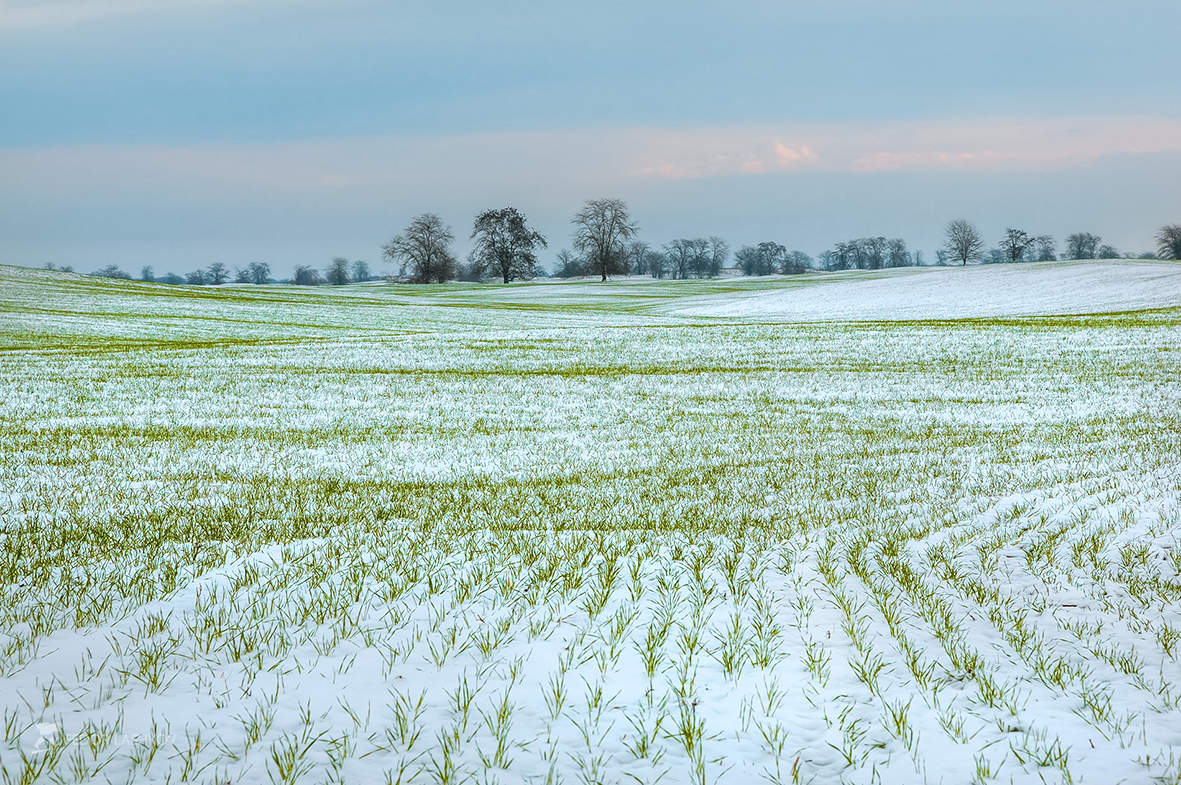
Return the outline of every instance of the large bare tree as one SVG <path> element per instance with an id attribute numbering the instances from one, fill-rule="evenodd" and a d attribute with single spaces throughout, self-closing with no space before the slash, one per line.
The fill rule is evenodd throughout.
<path id="1" fill-rule="evenodd" d="M 454 277 L 456 261 L 450 250 L 450 244 L 454 238 L 453 233 L 436 214 L 426 213 L 415 218 L 401 235 L 395 237 L 383 248 L 385 259 L 399 264 L 401 273 L 417 283 L 445 282 Z"/>
<path id="2" fill-rule="evenodd" d="M 536 247 L 546 247 L 545 237 L 527 226 L 523 215 L 516 208 L 507 207 L 499 209 L 487 210 L 476 216 L 471 237 L 475 242 L 470 259 L 475 271 L 493 270 L 506 284 L 515 279 L 532 278 L 537 267 Z"/>
<path id="3" fill-rule="evenodd" d="M 975 225 L 965 219 L 957 219 L 948 223 L 945 230 L 946 238 L 945 244 L 950 256 L 960 261 L 962 265 L 966 265 L 968 261 L 979 257 L 984 248 L 984 241 Z"/>
<path id="4" fill-rule="evenodd" d="M 1158 256 L 1163 259 L 1172 259 L 1181 260 L 1181 224 L 1171 224 L 1161 228 L 1156 235 Z"/>
<path id="5" fill-rule="evenodd" d="M 591 269 L 599 274 L 602 281 L 606 281 L 608 275 L 624 262 L 626 255 L 625 243 L 635 237 L 639 226 L 631 219 L 626 205 L 621 199 L 598 199 L 587 201 L 574 217 L 575 232 L 573 240 L 574 247 L 585 256 Z"/>

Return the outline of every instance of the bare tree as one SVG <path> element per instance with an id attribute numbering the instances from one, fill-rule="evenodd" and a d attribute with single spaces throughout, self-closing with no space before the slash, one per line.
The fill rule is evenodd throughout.
<path id="1" fill-rule="evenodd" d="M 481 212 L 475 219 L 471 237 L 476 242 L 470 257 L 473 273 L 490 269 L 506 283 L 514 280 L 534 277 L 537 267 L 535 248 L 547 246 L 545 237 L 527 226 L 524 217 L 516 208 L 507 207 Z"/>
<path id="2" fill-rule="evenodd" d="M 126 280 L 130 280 L 131 276 L 116 265 L 108 265 L 91 274 L 96 277 L 100 277 Z"/>
<path id="3" fill-rule="evenodd" d="M 717 236 L 712 236 L 708 238 L 709 246 L 709 262 L 707 270 L 708 277 L 716 277 L 720 275 L 722 270 L 729 258 L 730 252 L 728 244 L 721 238 Z"/>
<path id="4" fill-rule="evenodd" d="M 885 266 L 889 241 L 884 237 L 879 236 L 875 237 L 864 238 L 861 242 L 866 254 L 866 266 L 870 269 L 880 269 Z"/>
<path id="5" fill-rule="evenodd" d="M 806 253 L 798 250 L 794 250 L 787 253 L 782 264 L 780 271 L 786 274 L 803 274 L 813 265 L 813 258 Z"/>
<path id="6" fill-rule="evenodd" d="M 337 257 L 333 259 L 325 270 L 325 277 L 328 283 L 332 285 L 344 285 L 349 283 L 350 279 L 348 269 L 348 260 L 342 257 Z"/>
<path id="7" fill-rule="evenodd" d="M 554 277 L 567 278 L 579 277 L 586 274 L 586 264 L 584 260 L 575 254 L 565 248 L 558 252 L 556 261 L 557 263 L 554 273 Z"/>
<path id="8" fill-rule="evenodd" d="M 694 238 L 686 240 L 690 249 L 690 269 L 694 277 L 699 278 L 708 277 L 712 263 L 710 241 L 705 238 Z"/>
<path id="9" fill-rule="evenodd" d="M 1101 237 L 1092 233 L 1082 232 L 1072 234 L 1067 237 L 1065 258 L 1074 260 L 1095 258 L 1096 254 L 1101 243 Z"/>
<path id="10" fill-rule="evenodd" d="M 235 267 L 235 275 L 234 282 L 240 284 L 250 284 L 252 281 L 249 269 L 245 267 Z"/>
<path id="11" fill-rule="evenodd" d="M 1157 248 L 1157 256 L 1162 259 L 1168 259 L 1181 260 L 1181 224 L 1172 224 L 1161 227 L 1156 236 Z"/>
<path id="12" fill-rule="evenodd" d="M 1010 262 L 1016 262 L 1024 258 L 1026 252 L 1034 243 L 1035 239 L 1023 230 L 1007 227 L 1005 236 L 1000 243 L 1000 247 Z"/>
<path id="13" fill-rule="evenodd" d="M 1108 244 L 1104 244 L 1099 246 L 1096 252 L 1096 258 L 1101 259 L 1114 259 L 1121 258 L 1121 253 L 1113 246 Z"/>
<path id="14" fill-rule="evenodd" d="M 293 283 L 297 285 L 311 286 L 320 285 L 325 282 L 323 278 L 317 270 L 308 265 L 298 265 L 295 269 L 293 279 Z"/>
<path id="15" fill-rule="evenodd" d="M 353 281 L 358 282 L 368 281 L 371 277 L 371 273 L 368 264 L 364 261 L 360 260 L 356 260 L 351 263 L 351 276 Z"/>
<path id="16" fill-rule="evenodd" d="M 663 278 L 666 272 L 664 255 L 649 246 L 647 242 L 636 240 L 628 244 L 626 253 L 628 271 L 635 275 L 649 275 L 654 278 Z"/>
<path id="17" fill-rule="evenodd" d="M 403 234 L 393 238 L 383 249 L 386 260 L 400 264 L 400 274 L 407 276 L 415 283 L 445 282 L 455 275 L 456 261 L 449 247 L 455 236 L 436 214 L 426 213 L 415 218 L 407 227 Z"/>
<path id="18" fill-rule="evenodd" d="M 646 255 L 646 268 L 649 275 L 654 278 L 661 279 L 667 275 L 668 271 L 668 263 L 665 254 L 658 250 L 654 249 L 650 249 Z"/>
<path id="19" fill-rule="evenodd" d="M 219 262 L 215 262 L 209 266 L 207 273 L 207 277 L 210 283 L 217 285 L 225 284 L 229 279 L 229 271 L 223 263 Z"/>
<path id="20" fill-rule="evenodd" d="M 692 265 L 694 251 L 690 241 L 685 239 L 674 239 L 664 245 L 664 255 L 667 261 L 669 277 L 676 279 L 688 278 Z"/>
<path id="21" fill-rule="evenodd" d="M 270 269 L 268 264 L 264 262 L 254 262 L 249 265 L 249 270 L 252 284 L 265 284 L 270 282 Z"/>
<path id="22" fill-rule="evenodd" d="M 632 274 L 647 274 L 649 271 L 648 260 L 648 256 L 650 252 L 650 247 L 648 243 L 640 240 L 635 240 L 628 244 L 626 252 L 628 271 Z"/>
<path id="23" fill-rule="evenodd" d="M 1052 236 L 1048 235 L 1041 235 L 1033 239 L 1036 247 L 1035 253 L 1037 261 L 1054 261 L 1057 259 L 1056 244 Z"/>
<path id="24" fill-rule="evenodd" d="M 635 237 L 639 227 L 631 218 L 625 203 L 619 199 L 588 200 L 575 216 L 572 222 L 576 227 L 573 242 L 575 248 L 585 256 L 591 269 L 600 275 L 602 281 L 606 281 L 608 274 L 617 270 L 625 255 L 624 244 Z"/>
<path id="25" fill-rule="evenodd" d="M 913 262 L 913 258 L 907 248 L 905 241 L 901 238 L 894 238 L 887 241 L 887 252 L 886 263 L 888 267 L 897 267 L 910 266 Z"/>
<path id="26" fill-rule="evenodd" d="M 787 266 L 791 264 L 788 259 L 788 251 L 783 245 L 770 241 L 764 241 L 755 246 L 745 246 L 735 253 L 735 260 L 743 274 L 756 276 L 767 275 L 783 271 L 788 273 Z"/>
<path id="27" fill-rule="evenodd" d="M 945 230 L 946 236 L 946 248 L 951 258 L 961 261 L 961 265 L 966 265 L 968 261 L 978 258 L 984 250 L 984 242 L 977 228 L 970 222 L 964 219 L 957 219 L 948 223 Z"/>
<path id="28" fill-rule="evenodd" d="M 155 282 L 155 275 L 151 266 L 144 266 L 141 271 L 140 276 L 140 280 L 144 282 Z"/>

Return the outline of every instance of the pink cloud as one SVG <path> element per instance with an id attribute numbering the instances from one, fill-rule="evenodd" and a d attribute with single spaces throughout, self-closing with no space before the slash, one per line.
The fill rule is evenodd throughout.
<path id="1" fill-rule="evenodd" d="M 703 177 L 733 174 L 756 175 L 805 169 L 867 173 L 888 171 L 952 169 L 999 170 L 1007 168 L 1046 169 L 1077 165 L 1109 155 L 1181 151 L 1181 120 L 1157 117 L 1098 117 L 1090 118 L 996 119 L 977 121 L 933 121 L 928 123 L 856 124 L 770 128 L 737 128 L 708 131 L 649 131 L 646 143 L 627 153 L 648 158 L 629 170 L 640 177 Z"/>
<path id="2" fill-rule="evenodd" d="M 106 145 L 0 149 L 0 197 L 6 192 L 25 198 L 58 193 L 157 193 L 168 199 L 181 193 L 218 199 L 294 193 L 318 204 L 325 191 L 361 201 L 382 199 L 411 190 L 422 199 L 447 199 L 457 189 L 476 194 L 531 193 L 560 196 L 610 190 L 634 181 L 768 176 L 810 171 L 861 173 L 950 169 L 966 171 L 1047 170 L 1082 165 L 1108 155 L 1181 151 L 1181 119 L 1146 117 L 1113 117 L 892 124 L 688 129 L 633 128 L 456 135 L 381 136 L 297 142 L 182 145 Z"/>

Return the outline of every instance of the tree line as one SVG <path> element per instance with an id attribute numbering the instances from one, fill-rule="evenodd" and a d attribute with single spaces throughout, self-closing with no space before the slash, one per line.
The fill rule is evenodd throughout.
<path id="1" fill-rule="evenodd" d="M 838 242 L 815 258 L 771 240 L 741 247 L 732 254 L 727 242 L 718 236 L 673 239 L 657 247 L 639 238 L 639 226 L 621 199 L 588 199 L 572 219 L 571 245 L 556 252 L 554 277 L 598 276 L 603 282 L 613 275 L 643 275 L 655 278 L 715 278 L 732 265 L 742 275 L 801 274 L 809 270 L 872 270 L 928 264 L 921 251 L 911 251 L 902 238 L 864 237 Z M 465 262 L 458 260 L 451 249 L 456 234 L 436 213 L 425 213 L 414 218 L 404 230 L 382 247 L 384 261 L 396 266 L 398 279 L 416 283 L 497 280 L 503 283 L 546 276 L 537 254 L 549 244 L 515 207 L 484 210 L 475 217 L 469 238 L 473 246 Z M 1054 237 L 1010 226 L 991 248 L 980 231 L 968 219 L 956 219 L 945 225 L 943 246 L 937 250 L 934 265 L 1121 258 L 1119 251 L 1091 232 L 1072 233 L 1067 237 L 1060 257 Z M 182 276 L 172 274 L 156 277 L 150 266 L 142 269 L 139 280 L 192 285 L 292 283 L 298 285 L 340 285 L 376 279 L 366 262 L 336 257 L 322 270 L 300 264 L 291 279 L 276 282 L 267 263 L 255 262 L 232 272 L 220 261 Z M 1128 258 L 1181 259 L 1181 224 L 1170 224 L 1157 231 L 1155 249 Z M 132 278 L 113 264 L 92 274 L 112 278 Z"/>

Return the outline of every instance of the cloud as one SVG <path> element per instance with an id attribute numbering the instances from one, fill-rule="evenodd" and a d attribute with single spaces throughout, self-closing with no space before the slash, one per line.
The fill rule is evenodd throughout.
<path id="1" fill-rule="evenodd" d="M 650 181 L 698 180 L 721 177 L 753 178 L 823 172 L 862 174 L 908 171 L 1024 172 L 1071 168 L 1111 156 L 1181 151 L 1181 119 L 1117 117 L 911 124 L 802 126 L 767 128 L 561 130 L 452 135 L 401 135 L 275 143 L 231 143 L 176 145 L 105 145 L 0 149 L 0 199 L 67 198 L 74 193 L 151 194 L 167 199 L 263 199 L 271 195 L 339 205 L 411 195 L 427 202 L 466 196 L 572 198 L 580 194 L 619 192 Z"/>
<path id="2" fill-rule="evenodd" d="M 798 147 L 791 147 L 780 142 L 776 142 L 773 148 L 776 158 L 785 165 L 791 165 L 800 163 L 806 161 L 816 160 L 818 156 L 808 145 L 802 145 Z"/>
<path id="3" fill-rule="evenodd" d="M 631 170 L 639 177 L 682 179 L 727 175 L 757 175 L 805 170 L 869 173 L 889 171 L 934 171 L 948 169 L 986 171 L 1049 169 L 1074 166 L 1112 155 L 1170 152 L 1181 150 L 1181 119 L 1162 117 L 1092 117 L 1086 118 L 994 119 L 969 121 L 939 120 L 923 123 L 868 123 L 760 128 L 737 128 L 708 131 L 653 131 L 640 156 L 645 159 Z"/>
<path id="4" fill-rule="evenodd" d="M 820 156 L 807 144 L 788 144 L 761 130 L 727 129 L 712 131 L 684 131 L 651 129 L 634 134 L 637 143 L 633 147 L 620 150 L 620 160 L 629 162 L 624 170 L 631 176 L 670 179 L 697 179 L 706 177 L 745 174 L 751 175 L 787 171 L 813 164 Z"/>

